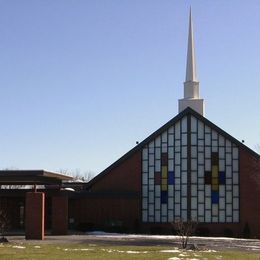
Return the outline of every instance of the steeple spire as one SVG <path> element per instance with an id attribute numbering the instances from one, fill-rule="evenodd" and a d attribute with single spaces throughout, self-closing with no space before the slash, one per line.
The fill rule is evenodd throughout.
<path id="1" fill-rule="evenodd" d="M 188 43 L 187 57 L 186 72 L 186 82 L 189 81 L 197 81 L 196 68 L 195 52 L 194 39 L 193 32 L 192 15 L 192 11 L 190 6 L 189 24 L 189 28 Z"/>
<path id="2" fill-rule="evenodd" d="M 183 111 L 185 108 L 190 107 L 194 110 L 203 115 L 204 117 L 204 100 L 199 98 L 199 83 L 197 79 L 196 68 L 195 52 L 194 39 L 193 33 L 192 12 L 190 7 L 189 23 L 188 42 L 187 58 L 186 71 L 186 78 L 184 84 L 184 98 L 179 100 L 179 112 Z"/>

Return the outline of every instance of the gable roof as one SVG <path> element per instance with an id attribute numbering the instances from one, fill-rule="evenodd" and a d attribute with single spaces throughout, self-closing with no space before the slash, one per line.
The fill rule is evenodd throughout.
<path id="1" fill-rule="evenodd" d="M 109 173 L 112 169 L 116 167 L 121 163 L 127 159 L 136 152 L 143 148 L 146 145 L 155 138 L 184 117 L 188 115 L 192 115 L 193 116 L 219 133 L 229 140 L 234 143 L 239 147 L 244 149 L 251 154 L 256 157 L 260 158 L 260 155 L 255 152 L 244 144 L 233 137 L 213 123 L 189 107 L 186 108 L 186 109 L 181 112 L 157 130 L 150 135 L 140 143 L 128 152 L 125 154 L 112 164 L 96 176 L 87 184 L 87 188 L 89 188 L 95 184 L 97 182 L 104 176 Z"/>

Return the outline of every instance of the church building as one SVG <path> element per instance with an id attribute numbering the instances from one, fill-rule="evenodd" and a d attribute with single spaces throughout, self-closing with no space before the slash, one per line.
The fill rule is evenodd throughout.
<path id="1" fill-rule="evenodd" d="M 260 156 L 210 121 L 205 116 L 204 100 L 199 97 L 199 83 L 197 78 L 192 19 L 190 11 L 187 58 L 186 77 L 184 84 L 184 98 L 179 100 L 179 114 L 168 122 L 89 182 L 86 189 L 75 202 L 78 210 L 74 211 L 75 216 L 71 216 L 79 223 L 83 223 L 95 226 L 111 225 L 124 227 L 132 230 L 137 229 L 141 231 L 151 232 L 155 230 L 165 232 L 170 231 L 175 220 L 180 219 L 184 221 L 191 220 L 199 222 L 198 229 L 205 233 L 216 235 L 230 235 L 242 237 L 250 229 L 251 237 L 260 237 Z"/>
<path id="2" fill-rule="evenodd" d="M 190 11 L 187 55 L 186 78 L 184 84 L 184 97 L 179 100 L 179 113 L 173 118 L 120 158 L 88 183 L 79 185 L 68 181 L 68 177 L 56 173 L 43 171 L 14 171 L 12 180 L 10 171 L 0 171 L 0 184 L 17 184 L 19 175 L 19 183 L 38 183 L 46 185 L 39 192 L 16 190 L 6 190 L 0 189 L 0 208 L 5 204 L 10 214 L 13 227 L 24 227 L 23 222 L 27 223 L 27 231 L 38 216 L 41 230 L 37 237 L 43 238 L 44 228 L 52 226 L 55 234 L 65 234 L 68 228 L 85 231 L 92 230 L 118 231 L 127 232 L 166 233 L 171 234 L 173 230 L 173 222 L 180 219 L 184 221 L 192 220 L 198 222 L 197 235 L 210 235 L 260 238 L 260 156 L 205 117 L 204 100 L 199 97 L 199 82 L 197 78 L 192 19 Z M 32 237 L 30 229 L 28 237 Z M 60 188 L 55 190 L 54 185 Z M 33 211 L 38 207 L 37 212 Z"/>

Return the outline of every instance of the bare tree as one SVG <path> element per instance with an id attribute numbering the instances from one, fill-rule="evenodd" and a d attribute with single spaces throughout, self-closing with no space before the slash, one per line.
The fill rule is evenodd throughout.
<path id="1" fill-rule="evenodd" d="M 178 236 L 180 236 L 181 244 L 181 245 L 183 249 L 187 248 L 187 245 L 190 237 L 194 232 L 196 228 L 198 223 L 196 221 L 188 220 L 185 222 L 181 219 L 177 219 L 173 224 L 174 228 L 176 231 Z"/>
<path id="2" fill-rule="evenodd" d="M 94 172 L 90 171 L 81 172 L 79 169 L 72 170 L 64 169 L 60 169 L 58 172 L 68 175 L 72 176 L 74 181 L 81 180 L 79 181 L 87 182 L 91 180 L 94 176 L 95 175 Z"/>
<path id="3" fill-rule="evenodd" d="M 3 242 L 7 242 L 9 241 L 5 238 L 5 234 L 8 229 L 10 225 L 10 222 L 6 211 L 2 209 L 0 211 L 0 233 L 2 237 L 1 237 L 0 241 Z"/>

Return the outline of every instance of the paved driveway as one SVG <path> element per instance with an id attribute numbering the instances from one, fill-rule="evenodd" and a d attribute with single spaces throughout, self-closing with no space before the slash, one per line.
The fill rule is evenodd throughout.
<path id="1" fill-rule="evenodd" d="M 42 243 L 46 244 L 51 243 L 77 243 L 96 244 L 119 245 L 135 245 L 154 246 L 158 245 L 163 246 L 180 246 L 180 241 L 179 237 L 175 236 L 146 235 L 135 235 L 121 234 L 99 233 L 88 233 L 90 234 L 80 235 L 54 236 L 46 236 L 45 241 L 33 240 L 25 240 L 23 236 L 8 236 L 8 240 L 11 242 L 24 243 Z M 200 248 L 206 249 L 223 250 L 229 250 L 233 249 L 234 250 L 253 251 L 260 254 L 260 240 L 252 239 L 243 239 L 208 237 L 191 237 L 188 244 L 196 244 Z"/>

